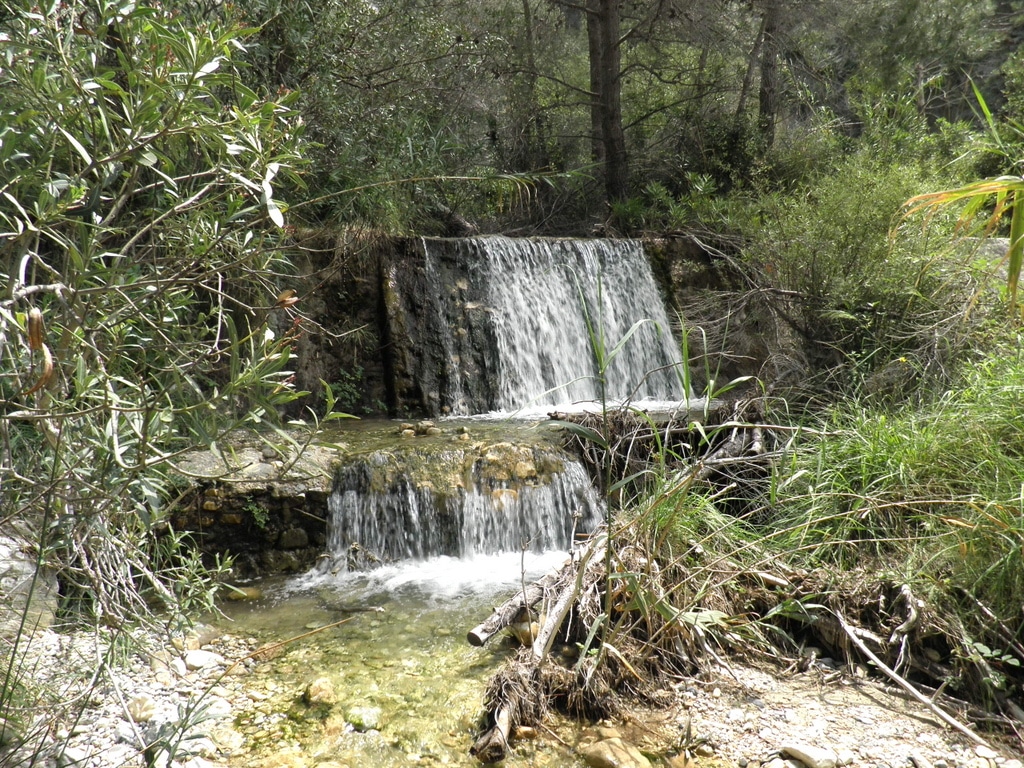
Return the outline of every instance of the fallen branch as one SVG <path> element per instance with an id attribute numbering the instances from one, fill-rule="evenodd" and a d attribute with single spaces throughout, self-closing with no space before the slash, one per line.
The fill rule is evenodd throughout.
<path id="1" fill-rule="evenodd" d="M 551 574 L 524 588 L 494 611 L 487 620 L 470 631 L 466 637 L 472 645 L 481 645 L 510 622 L 521 620 L 524 612 L 543 598 L 548 608 L 537 612 L 540 624 L 534 638 L 529 631 L 521 640 L 533 641 L 530 648 L 523 648 L 494 679 L 486 703 L 491 725 L 483 732 L 470 749 L 470 753 L 483 763 L 498 762 L 506 758 L 510 734 L 521 725 L 532 725 L 539 722 L 546 708 L 546 701 L 554 680 L 567 673 L 556 665 L 542 663 L 547 657 L 556 636 L 581 593 L 592 588 L 604 575 L 604 559 L 607 546 L 607 531 L 599 530 L 587 543 L 576 556 L 567 560 L 556 574 Z"/>
<path id="2" fill-rule="evenodd" d="M 593 581 L 594 577 L 587 578 L 588 564 L 592 561 L 602 563 L 607 545 L 607 534 L 603 532 L 592 538 L 581 554 L 578 565 L 575 566 L 576 574 L 570 585 L 564 588 L 551 609 L 547 611 L 546 618 L 533 643 L 533 656 L 536 663 L 542 661 L 549 651 L 557 631 L 562 624 L 573 602 L 582 590 L 584 580 Z"/>
<path id="3" fill-rule="evenodd" d="M 555 586 L 561 571 L 558 573 L 548 574 L 518 592 L 496 608 L 488 618 L 476 626 L 467 633 L 467 640 L 469 644 L 478 647 L 483 645 L 501 630 L 518 620 L 524 608 L 531 609 L 542 600 L 545 594 Z"/>
<path id="4" fill-rule="evenodd" d="M 860 638 L 852 626 L 837 612 L 833 611 L 833 614 L 852 643 L 886 675 L 916 700 L 930 710 L 942 721 L 965 735 L 979 745 L 991 747 L 986 741 L 972 730 L 947 713 L 922 694 L 901 676 L 885 664 L 876 654 L 872 652 Z"/>
<path id="5" fill-rule="evenodd" d="M 492 764 L 501 761 L 506 757 L 511 727 L 511 717 L 509 708 L 505 707 L 496 712 L 494 725 L 477 740 L 470 749 L 470 753 L 483 763 Z"/>

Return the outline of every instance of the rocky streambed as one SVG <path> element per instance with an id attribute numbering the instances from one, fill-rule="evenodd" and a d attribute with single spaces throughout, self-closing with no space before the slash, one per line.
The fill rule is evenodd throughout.
<path id="1" fill-rule="evenodd" d="M 62 768 L 379 768 L 409 765 L 477 766 L 467 752 L 479 730 L 486 683 L 516 646 L 509 636 L 479 648 L 468 646 L 464 635 L 522 583 L 561 563 L 561 554 L 511 553 L 458 558 L 436 557 L 361 574 L 345 572 L 344 558 L 322 558 L 327 538 L 325 507 L 338 459 L 366 454 L 372 462 L 371 487 L 391 488 L 393 457 L 418 458 L 430 449 L 452 466 L 448 473 L 409 474 L 409 492 L 455 497 L 476 481 L 500 507 L 544 484 L 542 454 L 530 432 L 522 445 L 508 443 L 507 428 L 472 425 L 403 434 L 391 423 L 344 433 L 295 461 L 289 451 L 257 442 L 238 446 L 226 460 L 211 455 L 207 482 L 189 509 L 215 546 L 222 539 L 243 547 L 238 556 L 255 570 L 284 570 L 293 573 L 225 592 L 245 600 L 223 603 L 223 612 L 187 634 L 106 628 L 62 633 L 44 627 L 21 636 L 13 668 L 47 696 L 24 707 L 21 722 L 0 721 L 0 766 Z M 517 733 L 506 766 L 612 766 L 643 768 L 651 765 L 756 768 L 908 768 L 1022 768 L 1018 758 L 980 747 L 938 723 L 926 709 L 887 690 L 863 668 L 848 668 L 817 654 L 795 669 L 757 668 L 723 660 L 707 678 L 669 678 L 645 706 L 636 705 L 617 723 L 577 723 L 554 717 Z M 25 582 L 27 572 L 6 569 L 1 580 Z"/>
<path id="2" fill-rule="evenodd" d="M 466 644 L 463 632 L 490 609 L 495 594 L 480 588 L 471 568 L 460 574 L 454 562 L 442 559 L 413 574 L 395 568 L 361 580 L 276 582 L 248 590 L 249 601 L 224 606 L 227 615 L 168 641 L 138 634 L 129 646 L 105 630 L 67 635 L 45 630 L 32 637 L 23 660 L 64 702 L 46 713 L 51 730 L 35 732 L 37 749 L 5 747 L 0 757 L 2 766 L 213 768 L 372 768 L 411 765 L 476 766 L 467 751 L 477 731 L 485 682 L 515 643 L 509 638 L 478 649 Z M 710 679 L 680 679 L 666 686 L 655 706 L 637 707 L 622 722 L 579 724 L 553 718 L 534 731 L 518 735 L 508 766 L 736 766 L 740 768 L 827 768 L 844 765 L 886 768 L 1020 768 L 1020 761 L 974 745 L 935 722 L 926 711 L 871 682 L 865 669 L 842 669 L 829 659 L 816 659 L 801 673 L 723 664 Z M 443 573 L 449 591 L 424 591 L 421 584 Z M 92 677 L 98 659 L 103 672 Z"/>

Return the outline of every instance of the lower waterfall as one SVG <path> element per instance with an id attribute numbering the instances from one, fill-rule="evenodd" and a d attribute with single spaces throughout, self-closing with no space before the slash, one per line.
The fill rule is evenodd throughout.
<path id="1" fill-rule="evenodd" d="M 442 445 L 401 453 L 377 450 L 339 469 L 329 501 L 328 551 L 332 554 L 332 571 L 359 569 L 395 561 L 420 560 L 441 556 L 463 558 L 503 552 L 569 550 L 575 533 L 590 532 L 601 518 L 603 506 L 584 467 L 554 448 L 501 442 L 459 450 Z"/>

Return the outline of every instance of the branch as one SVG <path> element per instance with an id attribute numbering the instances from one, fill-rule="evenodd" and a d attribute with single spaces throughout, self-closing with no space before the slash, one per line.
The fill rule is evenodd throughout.
<path id="1" fill-rule="evenodd" d="M 951 716 L 922 694 L 901 676 L 889 667 L 865 645 L 863 641 L 854 630 L 838 612 L 832 612 L 845 633 L 858 649 L 880 669 L 886 675 L 915 699 L 930 710 L 945 723 L 965 735 L 979 745 L 991 747 L 985 740 L 969 728 Z"/>

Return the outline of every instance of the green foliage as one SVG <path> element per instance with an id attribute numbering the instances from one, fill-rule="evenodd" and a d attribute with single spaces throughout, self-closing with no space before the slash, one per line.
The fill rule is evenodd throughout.
<path id="1" fill-rule="evenodd" d="M 916 83 L 922 103 L 941 98 L 944 76 L 957 75 L 993 47 L 997 40 L 995 25 L 986 22 L 992 18 L 994 4 L 990 2 L 963 3 L 958 0 L 866 0 L 847 6 L 839 21 L 848 43 L 858 47 L 860 54 L 856 61 L 858 79 L 869 80 L 890 91 L 909 81 Z"/>
<path id="2" fill-rule="evenodd" d="M 252 518 L 256 526 L 261 530 L 265 529 L 269 518 L 269 510 L 262 504 L 249 497 L 243 508 Z"/>
<path id="3" fill-rule="evenodd" d="M 974 292 L 964 254 L 956 255 L 947 245 L 955 223 L 948 218 L 934 218 L 934 229 L 925 231 L 908 226 L 897 227 L 896 213 L 907 197 L 935 182 L 939 150 L 928 137 L 881 139 L 887 128 L 879 124 L 864 135 L 867 144 L 792 191 L 766 194 L 746 201 L 747 216 L 761 227 L 745 246 L 744 260 L 753 281 L 767 289 L 765 300 L 802 340 L 804 353 L 814 369 L 833 370 L 832 384 L 847 390 L 858 390 L 866 378 L 899 359 L 917 361 L 919 371 L 940 369 L 953 355 L 963 354 L 962 337 L 955 332 L 944 338 L 950 345 L 937 347 L 931 328 L 957 324 L 956 318 L 963 317 Z M 957 170 L 947 166 L 943 179 Z M 945 249 L 942 259 L 935 256 L 938 249 Z"/>
<path id="4" fill-rule="evenodd" d="M 1005 215 L 1010 214 L 1010 245 L 1007 257 L 1006 281 L 1008 305 L 1011 315 L 1018 319 L 1018 286 L 1024 261 L 1024 179 L 1015 175 L 971 182 L 960 187 L 916 196 L 905 203 L 909 215 L 922 211 L 932 212 L 955 205 L 963 207 L 959 223 L 964 229 L 990 234 Z M 989 129 L 990 139 L 980 148 L 997 157 L 1006 165 L 1019 165 L 1022 139 L 1024 141 L 1024 126 L 1008 119 L 1003 126 L 1015 141 L 1004 141 L 1001 130 L 979 90 L 975 87 L 975 94 Z M 985 208 L 993 200 L 995 205 L 990 211 Z"/>
<path id="5" fill-rule="evenodd" d="M 1024 49 L 1019 49 L 1007 58 L 1002 67 L 1002 72 L 1004 76 L 1004 82 L 1003 95 L 1006 102 L 1002 111 L 1003 117 L 1009 121 L 1024 122 Z"/>
<path id="6" fill-rule="evenodd" d="M 1024 594 L 1024 579 L 1019 566 L 1024 537 L 1021 490 L 1024 486 L 1024 427 L 1018 417 L 1024 400 L 1024 360 L 1019 339 L 1012 339 L 989 356 L 964 371 L 964 387 L 918 407 L 891 412 L 855 404 L 837 407 L 818 437 L 802 439 L 789 464 L 780 467 L 770 504 L 782 514 L 773 521 L 783 547 L 805 554 L 809 561 L 850 564 L 869 552 L 898 570 L 902 577 L 928 583 L 928 589 L 952 593 L 961 588 L 1007 618 L 1018 614 Z"/>
<path id="7" fill-rule="evenodd" d="M 287 382 L 291 338 L 275 338 L 264 326 L 279 290 L 285 206 L 279 193 L 298 181 L 298 121 L 287 100 L 270 101 L 246 86 L 234 61 L 244 46 L 241 30 L 215 22 L 189 27 L 176 13 L 138 4 L 8 3 L 0 40 L 3 133 L 0 154 L 0 276 L 7 298 L 0 302 L 0 427 L 4 492 L 0 517 L 26 518 L 35 526 L 48 559 L 60 568 L 76 608 L 120 625 L 150 611 L 137 589 L 142 583 L 168 609 L 177 610 L 180 600 L 151 569 L 149 556 L 161 543 L 154 531 L 171 490 L 169 474 L 177 450 L 210 443 L 240 419 L 266 417 L 294 395 Z"/>
<path id="8" fill-rule="evenodd" d="M 166 514 L 182 490 L 173 466 L 179 453 L 195 446 L 214 446 L 226 431 L 245 421 L 263 421 L 296 395 L 289 383 L 290 336 L 274 337 L 266 321 L 272 312 L 293 311 L 277 304 L 285 273 L 284 192 L 297 186 L 300 123 L 287 94 L 275 102 L 247 86 L 237 63 L 247 33 L 218 21 L 194 22 L 171 9 L 133 3 L 8 0 L 0 15 L 0 344 L 0 526 L 16 525 L 60 583 L 60 620 L 93 626 L 109 650 L 99 664 L 115 663 L 136 640 L 134 626 L 175 631 L 212 607 L 219 577 L 230 562 L 204 563 L 186 535 L 168 527 Z M 29 635 L 20 632 L 5 668 L 0 720 L 37 706 L 58 712 L 60 697 L 35 680 L 16 651 Z M 11 698 L 12 682 L 31 680 L 30 690 Z M 40 718 L 31 739 L 41 740 L 51 724 Z"/>
<path id="9" fill-rule="evenodd" d="M 647 231 L 666 231 L 698 228 L 721 229 L 729 223 L 726 200 L 721 195 L 711 175 L 688 172 L 680 181 L 684 191 L 674 195 L 662 182 L 652 182 L 645 187 L 642 195 L 612 205 L 612 218 L 623 231 L 633 233 Z"/>
<path id="10" fill-rule="evenodd" d="M 483 74 L 478 67 L 491 42 L 478 23 L 479 9 L 468 3 L 447 4 L 442 10 L 428 3 L 383 2 L 379 3 L 332 0 L 318 4 L 264 0 L 231 8 L 246 23 L 260 28 L 254 44 L 245 54 L 268 87 L 293 93 L 308 126 L 311 174 L 320 202 L 302 211 L 305 216 L 334 222 L 361 223 L 400 232 L 415 226 L 425 231 L 439 206 L 463 209 L 480 198 L 440 179 L 452 176 L 479 175 L 486 121 L 471 91 Z"/>

